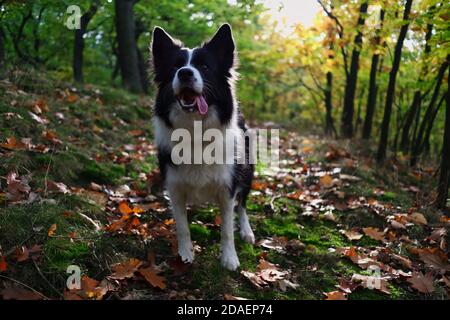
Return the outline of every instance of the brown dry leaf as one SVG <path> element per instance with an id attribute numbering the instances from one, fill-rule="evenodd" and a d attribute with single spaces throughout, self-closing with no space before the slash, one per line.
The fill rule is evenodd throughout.
<path id="1" fill-rule="evenodd" d="M 375 240 L 382 241 L 385 239 L 384 236 L 384 232 L 380 231 L 379 230 L 378 228 L 368 227 L 367 228 L 363 228 L 364 233 L 369 237 Z"/>
<path id="2" fill-rule="evenodd" d="M 265 239 L 258 241 L 257 245 L 261 246 L 265 248 L 274 250 L 279 251 L 284 251 L 285 248 L 288 242 L 288 238 L 286 237 L 275 237 L 271 238 Z"/>
<path id="3" fill-rule="evenodd" d="M 13 288 L 9 288 L 3 289 L 0 293 L 4 300 L 41 300 L 43 297 L 37 293 L 32 291 L 27 290 L 20 287 L 11 287 Z"/>
<path id="4" fill-rule="evenodd" d="M 69 94 L 66 98 L 66 99 L 69 103 L 73 103 L 77 101 L 78 100 L 78 96 L 75 94 Z"/>
<path id="5" fill-rule="evenodd" d="M 55 132 L 48 130 L 44 130 L 42 134 L 42 137 L 51 142 L 54 144 L 62 144 L 62 142 L 57 136 Z"/>
<path id="6" fill-rule="evenodd" d="M 27 247 L 25 246 L 21 246 L 23 247 L 17 247 L 14 251 L 13 253 L 14 257 L 17 261 L 17 262 L 21 262 L 25 261 L 29 259 L 29 251 Z"/>
<path id="7" fill-rule="evenodd" d="M 4 256 L 0 256 L 0 272 L 5 272 L 7 269 L 7 264 Z"/>
<path id="8" fill-rule="evenodd" d="M 57 224 L 52 224 L 49 229 L 48 232 L 48 236 L 51 237 L 54 235 L 57 228 Z"/>
<path id="9" fill-rule="evenodd" d="M 430 267 L 438 270 L 443 273 L 450 270 L 450 266 L 447 255 L 445 252 L 438 248 L 426 248 L 422 249 L 417 249 L 417 253 L 422 261 Z"/>
<path id="10" fill-rule="evenodd" d="M 347 300 L 346 294 L 340 291 L 334 291 L 330 292 L 324 293 L 326 297 L 325 301 L 326 300 Z"/>
<path id="11" fill-rule="evenodd" d="M 8 189 L 7 198 L 11 201 L 18 201 L 22 199 L 25 195 L 29 193 L 31 189 L 26 178 L 24 177 L 20 178 L 20 181 L 18 175 L 14 172 L 9 172 L 7 175 L 7 191 Z"/>
<path id="12" fill-rule="evenodd" d="M 142 263 L 140 260 L 134 258 L 130 258 L 127 262 L 117 264 L 112 267 L 112 269 L 114 272 L 113 274 L 109 276 L 110 278 L 120 280 L 132 277 L 134 274 L 138 269 Z"/>
<path id="13" fill-rule="evenodd" d="M 38 116 L 38 115 L 34 113 L 29 111 L 30 112 L 28 112 L 31 118 L 40 124 L 41 124 L 45 125 L 49 123 L 49 120 L 47 118 Z"/>
<path id="14" fill-rule="evenodd" d="M 406 280 L 411 284 L 412 287 L 422 293 L 431 293 L 435 291 L 435 288 L 433 282 L 433 277 L 431 272 L 428 273 L 424 275 L 422 272 L 413 272 L 412 277 Z"/>
<path id="15" fill-rule="evenodd" d="M 127 133 L 130 134 L 132 136 L 136 137 L 141 136 L 145 134 L 145 131 L 137 129 L 138 130 L 132 130 Z"/>
<path id="16" fill-rule="evenodd" d="M 347 238 L 347 239 L 351 241 L 355 240 L 359 240 L 364 236 L 357 231 L 353 229 L 351 230 L 341 230 L 341 234 L 342 232 Z"/>
<path id="17" fill-rule="evenodd" d="M 424 215 L 420 213 L 416 212 L 409 215 L 407 216 L 407 220 L 417 225 L 427 225 L 427 221 Z"/>
<path id="18" fill-rule="evenodd" d="M 81 296 L 77 294 L 78 290 L 72 291 L 74 290 L 69 290 L 65 289 L 63 293 L 63 296 L 64 300 L 84 300 Z"/>
<path id="19" fill-rule="evenodd" d="M 263 191 L 268 187 L 268 183 L 263 181 L 256 180 L 252 182 L 252 187 L 250 187 L 254 190 Z"/>
<path id="20" fill-rule="evenodd" d="M 324 186 L 325 188 L 329 188 L 333 186 L 333 178 L 329 175 L 325 175 L 321 177 L 320 177 L 319 181 L 320 185 Z"/>
<path id="21" fill-rule="evenodd" d="M 263 280 L 256 274 L 252 272 L 242 270 L 241 273 L 245 278 L 249 280 L 252 285 L 257 289 L 261 289 L 266 286 L 267 286 L 267 283 Z"/>
<path id="22" fill-rule="evenodd" d="M 7 138 L 5 143 L 0 143 L 0 147 L 11 150 L 24 149 L 26 148 L 26 146 L 23 142 L 19 141 L 14 137 L 11 137 Z"/>
<path id="23" fill-rule="evenodd" d="M 340 278 L 338 283 L 339 284 L 335 286 L 345 293 L 349 294 L 353 292 L 358 286 L 360 285 L 350 280 L 348 280 L 344 278 Z"/>
<path id="24" fill-rule="evenodd" d="M 216 215 L 214 219 L 214 223 L 216 226 L 220 226 L 222 223 L 221 215 L 219 214 L 217 215 Z"/>
<path id="25" fill-rule="evenodd" d="M 164 277 L 157 275 L 157 274 L 156 270 L 152 267 L 148 267 L 148 268 L 139 269 L 139 273 L 144 276 L 148 283 L 150 283 L 153 287 L 157 287 L 163 290 L 166 288 L 166 284 L 164 283 L 166 279 Z"/>
<path id="26" fill-rule="evenodd" d="M 58 193 L 66 194 L 70 193 L 70 191 L 67 186 L 64 183 L 60 182 L 49 181 L 51 180 L 47 181 L 47 187 L 49 191 L 52 191 Z"/>

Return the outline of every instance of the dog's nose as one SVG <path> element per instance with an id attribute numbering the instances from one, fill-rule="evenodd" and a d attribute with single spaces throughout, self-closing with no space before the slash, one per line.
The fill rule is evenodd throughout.
<path id="1" fill-rule="evenodd" d="M 193 79 L 194 73 L 192 69 L 190 68 L 180 68 L 178 72 L 178 78 L 183 82 L 187 82 Z"/>

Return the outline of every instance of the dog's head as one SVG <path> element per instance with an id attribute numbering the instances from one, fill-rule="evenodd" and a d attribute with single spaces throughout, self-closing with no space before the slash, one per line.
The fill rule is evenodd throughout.
<path id="1" fill-rule="evenodd" d="M 185 48 L 179 41 L 174 39 L 159 27 L 155 27 L 151 46 L 154 75 L 154 80 L 158 88 L 158 92 L 156 104 L 156 114 L 160 116 L 168 115 L 169 109 L 175 107 L 187 113 L 197 113 L 204 117 L 208 115 L 209 108 L 215 107 L 221 121 L 226 122 L 231 115 L 233 104 L 232 81 L 235 58 L 235 46 L 230 25 L 224 23 L 213 37 L 201 46 L 193 49 Z"/>

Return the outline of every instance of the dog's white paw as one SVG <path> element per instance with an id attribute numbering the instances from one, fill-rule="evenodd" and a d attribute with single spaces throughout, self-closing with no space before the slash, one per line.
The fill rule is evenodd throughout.
<path id="1" fill-rule="evenodd" d="M 235 271 L 240 265 L 239 260 L 237 256 L 236 251 L 231 249 L 227 249 L 222 252 L 221 261 L 222 266 L 231 271 Z"/>
<path id="2" fill-rule="evenodd" d="M 180 256 L 182 261 L 186 263 L 192 263 L 194 259 L 194 252 L 193 247 L 191 242 L 181 245 L 179 244 L 178 252 Z"/>
<path id="3" fill-rule="evenodd" d="M 255 243 L 255 237 L 253 232 L 249 225 L 242 225 L 240 229 L 240 236 L 242 240 L 248 243 L 253 244 Z"/>

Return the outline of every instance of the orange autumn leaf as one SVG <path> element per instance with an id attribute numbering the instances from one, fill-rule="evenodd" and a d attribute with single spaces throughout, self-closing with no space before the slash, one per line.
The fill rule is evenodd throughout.
<path id="1" fill-rule="evenodd" d="M 14 137 L 11 137 L 7 138 L 5 143 L 0 143 L 0 147 L 7 149 L 13 150 L 18 149 L 25 149 L 26 147 L 26 146 L 23 142 L 19 141 Z"/>
<path id="2" fill-rule="evenodd" d="M 384 232 L 380 231 L 379 230 L 378 228 L 368 227 L 367 228 L 363 228 L 364 233 L 369 237 L 375 240 L 382 241 L 384 240 Z"/>
<path id="3" fill-rule="evenodd" d="M 128 278 L 131 278 L 140 266 L 143 263 L 139 260 L 134 258 L 127 260 L 126 262 L 117 264 L 112 267 L 114 273 L 110 276 L 110 278 L 120 280 Z"/>
<path id="4" fill-rule="evenodd" d="M 139 270 L 139 273 L 144 276 L 144 277 L 147 281 L 149 283 L 154 287 L 158 287 L 163 290 L 166 288 L 166 284 L 164 283 L 165 279 L 164 277 L 157 275 L 157 274 L 154 268 L 150 267 L 148 268 L 144 268 Z"/>
<path id="5" fill-rule="evenodd" d="M 133 210 L 131 209 L 126 201 L 124 201 L 119 204 L 119 210 L 122 214 L 127 215 L 133 213 Z"/>
<path id="6" fill-rule="evenodd" d="M 324 293 L 326 295 L 326 299 L 324 300 L 347 300 L 346 294 L 340 291 L 334 291 L 330 292 Z"/>
<path id="7" fill-rule="evenodd" d="M 54 235 L 57 228 L 57 224 L 52 224 L 48 231 L 48 236 L 51 237 Z"/>
<path id="8" fill-rule="evenodd" d="M 327 188 L 332 187 L 333 185 L 333 180 L 331 176 L 329 175 L 325 175 L 321 177 L 319 181 L 321 185 Z"/>
<path id="9" fill-rule="evenodd" d="M 5 272 L 7 269 L 7 264 L 4 256 L 0 256 L 0 272 Z"/>

